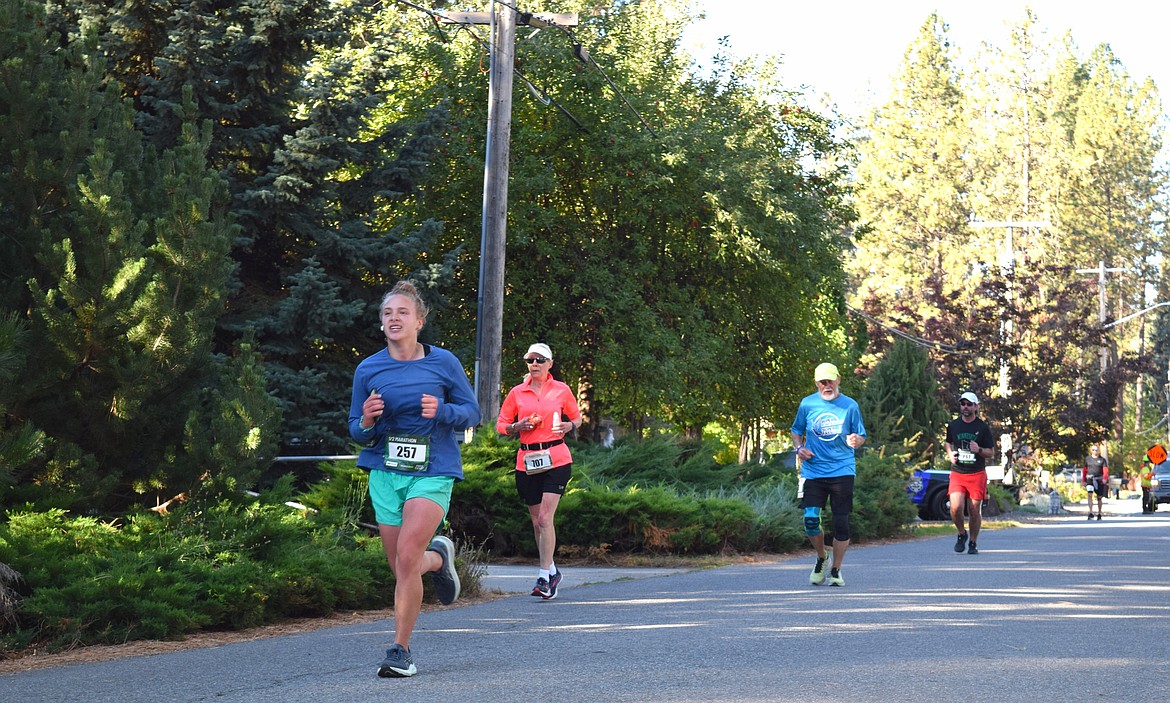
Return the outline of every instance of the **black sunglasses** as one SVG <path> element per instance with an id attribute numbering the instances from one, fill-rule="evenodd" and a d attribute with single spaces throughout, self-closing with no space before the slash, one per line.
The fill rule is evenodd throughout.
<path id="1" fill-rule="evenodd" d="M 960 406 L 974 406 L 974 403 L 971 402 L 966 400 L 962 400 L 959 402 Z"/>
<path id="2" fill-rule="evenodd" d="M 542 364 L 550 360 L 543 357 L 534 357 L 532 358 L 524 358 L 523 361 L 528 364 Z"/>

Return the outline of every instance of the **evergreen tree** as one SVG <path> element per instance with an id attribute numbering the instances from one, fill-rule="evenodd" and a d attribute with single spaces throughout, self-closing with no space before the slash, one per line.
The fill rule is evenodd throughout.
<path id="1" fill-rule="evenodd" d="M 923 464 L 929 466 L 940 452 L 944 428 L 950 416 L 939 400 L 939 389 L 927 352 L 905 339 L 898 339 L 873 369 L 858 400 L 869 437 L 867 443 L 875 448 L 885 447 L 887 452 L 907 453 L 911 465 Z"/>
<path id="2" fill-rule="evenodd" d="M 862 228 L 857 238 L 857 249 L 849 264 L 858 301 L 868 300 L 871 315 L 889 308 L 894 301 L 914 300 L 926 305 L 926 285 L 959 286 L 970 275 L 973 253 L 986 260 L 988 246 L 966 226 L 970 216 L 971 166 L 968 162 L 971 136 L 960 72 L 947 33 L 948 27 L 937 14 L 930 14 L 908 51 L 895 81 L 895 92 L 888 102 L 873 113 L 865 138 L 859 146 L 857 206 Z"/>
<path id="3" fill-rule="evenodd" d="M 1166 185 L 1165 176 L 1156 163 L 1161 149 L 1162 107 L 1156 89 L 1149 80 L 1136 86 L 1107 45 L 1097 47 L 1085 63 L 1084 77 L 1076 104 L 1076 123 L 1069 137 L 1070 166 L 1057 213 L 1066 258 L 1091 265 L 1103 260 L 1112 266 L 1128 266 L 1140 272 L 1148 267 L 1154 248 L 1155 217 L 1158 213 L 1158 195 Z M 1127 289 L 1136 290 L 1141 275 L 1124 284 Z"/>
<path id="4" fill-rule="evenodd" d="M 207 406 L 201 396 L 210 391 L 230 401 L 247 420 L 233 432 L 208 432 L 204 423 L 196 440 L 186 443 L 231 458 L 215 469 L 246 477 L 273 448 L 274 410 L 269 399 L 246 396 L 242 377 L 225 373 L 229 362 L 213 354 L 212 337 L 232 268 L 228 254 L 234 231 L 226 217 L 224 182 L 206 167 L 210 132 L 187 122 L 176 145 L 161 152 L 146 145 L 132 123 L 133 112 L 109 86 L 102 65 L 82 42 L 48 34 L 38 6 L 13 0 L 4 4 L 2 81 L 8 92 L 0 96 L 0 152 L 5 160 L 0 199 L 13 204 L 0 213 L 10 242 L 29 251 L 6 268 L 3 308 L 25 311 L 28 327 L 26 371 L 9 404 L 9 416 L 43 429 L 50 439 L 45 459 L 19 468 L 16 479 L 77 495 L 90 507 L 120 507 L 147 490 L 183 492 L 192 488 L 211 467 L 183 448 L 185 426 Z"/>
<path id="5" fill-rule="evenodd" d="M 1080 59 L 1070 35 L 1049 44 L 1034 14 L 1026 10 L 1006 48 L 985 47 L 967 73 L 949 63 L 945 27 L 930 21 L 908 53 L 894 98 L 876 114 L 872 133 L 862 146 L 859 167 L 859 212 L 872 234 L 862 234 L 852 268 L 856 304 L 871 317 L 871 345 L 862 367 L 881 357 L 893 339 L 887 328 L 907 331 L 928 341 L 943 379 L 958 370 L 988 390 L 986 407 L 1037 447 L 1070 457 L 1082 451 L 1085 438 L 1102 436 L 1104 404 L 1121 400 L 1120 385 L 1145 363 L 1118 350 L 1144 347 L 1140 325 L 1131 326 L 1138 338 L 1112 341 L 1100 330 L 1089 278 L 1074 271 L 1100 262 L 1131 271 L 1108 279 L 1108 316 L 1117 317 L 1145 306 L 1145 293 L 1158 279 L 1153 253 L 1163 248 L 1157 213 L 1163 210 L 1165 179 L 1154 157 L 1161 148 L 1161 106 L 1153 85 L 1133 83 L 1106 45 Z M 1046 220 L 1048 226 L 976 229 L 964 226 L 929 228 L 938 238 L 907 236 L 928 222 L 953 222 L 967 216 L 990 221 Z M 1102 376 L 1095 352 L 1103 345 L 1112 345 L 1111 368 Z M 1081 315 L 1077 320 L 1054 320 L 1061 315 Z M 917 198 L 900 197 L 907 185 Z"/>
<path id="6" fill-rule="evenodd" d="M 15 480 L 14 468 L 26 465 L 38 457 L 43 450 L 44 434 L 32 425 L 14 418 L 8 411 L 9 402 L 15 395 L 14 390 L 19 384 L 24 371 L 27 359 L 25 348 L 27 341 L 27 332 L 24 322 L 14 312 L 0 317 L 0 505 L 6 504 L 5 496 L 8 489 Z"/>
<path id="7" fill-rule="evenodd" d="M 375 119 L 374 112 L 396 80 L 398 39 L 394 33 L 374 30 L 370 8 L 359 3 L 322 3 L 311 0 L 248 0 L 214 3 L 61 0 L 53 4 L 55 21 L 64 27 L 95 26 L 108 69 L 136 105 L 135 120 L 156 147 L 167 148 L 177 144 L 185 119 L 211 122 L 208 162 L 226 179 L 237 229 L 231 253 L 236 263 L 227 310 L 217 328 L 216 349 L 222 353 L 249 334 L 262 355 L 270 389 L 283 409 L 282 438 L 333 451 L 346 448 L 345 400 L 355 363 L 382 343 L 376 308 L 382 293 L 401 277 L 414 277 L 441 312 L 459 252 L 439 249 L 440 225 L 427 219 L 404 225 L 395 215 L 395 204 L 411 192 L 437 148 L 446 110 L 432 104 L 411 122 Z M 438 326 L 428 329 L 428 342 L 442 334 Z"/>

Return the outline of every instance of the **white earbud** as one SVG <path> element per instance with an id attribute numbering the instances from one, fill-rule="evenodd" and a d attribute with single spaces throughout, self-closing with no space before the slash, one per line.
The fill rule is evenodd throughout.
<path id="1" fill-rule="evenodd" d="M 381 325 L 380 328 L 381 331 L 384 331 L 384 325 Z"/>

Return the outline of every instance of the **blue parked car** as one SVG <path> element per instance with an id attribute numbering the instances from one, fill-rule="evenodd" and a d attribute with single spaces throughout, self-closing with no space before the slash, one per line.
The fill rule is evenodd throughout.
<path id="1" fill-rule="evenodd" d="M 925 520 L 941 520 L 950 518 L 950 502 L 948 490 L 950 470 L 931 469 L 927 470 L 917 469 L 914 473 L 907 486 L 907 493 L 912 501 L 918 508 L 919 516 Z"/>

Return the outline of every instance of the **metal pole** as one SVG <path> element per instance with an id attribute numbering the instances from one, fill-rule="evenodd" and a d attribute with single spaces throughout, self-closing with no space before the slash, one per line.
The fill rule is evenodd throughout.
<path id="1" fill-rule="evenodd" d="M 477 398 L 485 425 L 494 424 L 500 405 L 501 359 L 505 252 L 514 56 L 516 19 L 515 12 L 501 4 L 493 4 L 488 117 L 482 217 L 480 276 L 478 297 L 475 381 Z"/>

